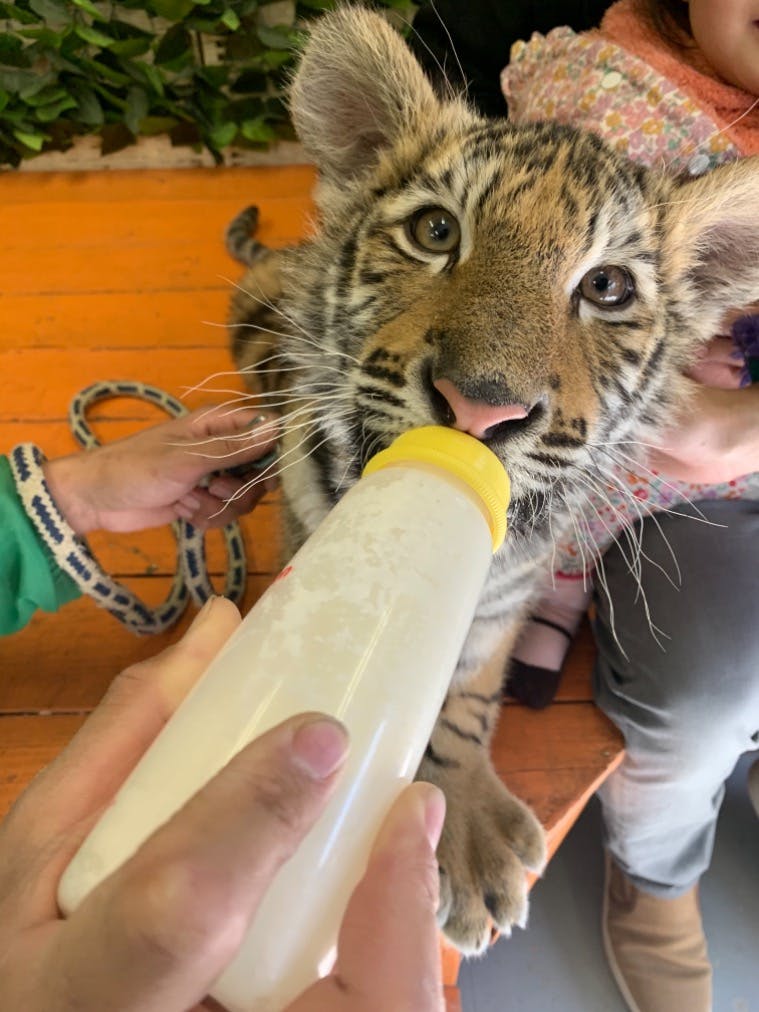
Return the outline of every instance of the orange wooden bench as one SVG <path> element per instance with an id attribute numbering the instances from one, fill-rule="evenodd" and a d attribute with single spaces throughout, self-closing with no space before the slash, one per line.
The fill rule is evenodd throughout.
<path id="1" fill-rule="evenodd" d="M 179 394 L 211 374 L 230 369 L 225 331 L 209 325 L 224 323 L 230 283 L 240 272 L 222 250 L 225 223 L 243 206 L 255 200 L 261 207 L 261 238 L 274 246 L 296 241 L 303 233 L 314 175 L 308 167 L 285 168 L 2 175 L 1 187 L 5 228 L 0 255 L 0 286 L 4 311 L 0 366 L 0 452 L 24 440 L 36 441 L 50 457 L 75 448 L 65 420 L 68 402 L 79 388 L 100 379 L 139 379 Z M 102 695 L 114 674 L 129 663 L 155 652 L 179 636 L 189 621 L 157 638 L 135 638 L 88 600 L 79 600 L 56 615 L 37 615 L 26 630 L 0 642 L 0 816 L 34 775 L 61 750 Z M 593 791 L 621 756 L 621 738 L 590 702 L 589 675 L 592 646 L 586 636 L 578 643 L 556 704 L 540 715 L 507 705 L 494 746 L 495 765 L 510 787 L 534 807 L 547 829 L 552 854 Z M 167 529 L 133 536 L 98 534 L 90 540 L 104 567 L 155 604 L 164 597 L 174 565 L 174 543 Z M 256 600 L 277 570 L 277 497 L 264 502 L 245 523 L 249 577 L 246 608 Z M 114 401 L 98 406 L 93 416 L 102 439 L 108 441 L 162 417 L 158 412 L 138 402 Z M 450 1011 L 460 1008 L 456 987 L 457 953 L 443 951 Z M 220 537 L 209 536 L 209 570 L 219 578 L 224 563 Z M 240 389 L 239 379 L 227 375 L 215 386 Z M 203 395 L 193 395 L 190 407 L 203 402 Z"/>

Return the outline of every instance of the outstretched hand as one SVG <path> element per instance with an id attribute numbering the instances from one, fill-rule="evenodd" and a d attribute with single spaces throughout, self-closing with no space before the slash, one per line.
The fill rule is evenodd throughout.
<path id="1" fill-rule="evenodd" d="M 277 419 L 253 408 L 233 411 L 218 407 L 202 409 L 98 448 L 46 462 L 43 468 L 50 492 L 62 514 L 76 533 L 83 534 L 93 530 L 134 531 L 162 525 L 182 517 L 201 529 L 223 526 L 249 511 L 275 482 L 264 474 L 257 482 L 225 474 L 217 476 L 212 473 L 260 459 L 274 448 L 277 436 Z M 211 475 L 207 488 L 200 485 L 204 477 Z"/>

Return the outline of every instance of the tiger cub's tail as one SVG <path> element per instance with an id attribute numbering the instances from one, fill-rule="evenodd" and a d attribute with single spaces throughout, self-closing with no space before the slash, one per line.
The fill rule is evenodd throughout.
<path id="1" fill-rule="evenodd" d="M 236 215 L 226 229 L 225 243 L 228 253 L 247 268 L 244 275 L 234 287 L 229 308 L 228 326 L 232 355 L 248 389 L 255 393 L 270 393 L 284 388 L 294 378 L 283 353 L 282 338 L 292 332 L 292 327 L 279 308 L 282 291 L 281 265 L 288 251 L 280 249 L 270 249 L 255 238 L 259 217 L 258 207 L 251 205 Z"/>
<path id="2" fill-rule="evenodd" d="M 259 220 L 259 210 L 257 206 L 251 204 L 234 217 L 228 226 L 225 233 L 225 245 L 228 252 L 234 259 L 246 266 L 251 266 L 270 251 L 255 238 Z"/>

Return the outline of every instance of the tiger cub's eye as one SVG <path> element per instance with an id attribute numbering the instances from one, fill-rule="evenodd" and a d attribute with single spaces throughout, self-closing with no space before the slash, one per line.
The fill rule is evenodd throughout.
<path id="1" fill-rule="evenodd" d="M 409 238 L 422 249 L 428 252 L 445 254 L 450 252 L 458 246 L 461 236 L 460 226 L 455 216 L 443 208 L 424 208 L 413 215 L 407 223 L 406 227 Z"/>
<path id="2" fill-rule="evenodd" d="M 622 267 L 611 265 L 605 265 L 594 268 L 587 272 L 581 280 L 578 289 L 580 295 L 592 303 L 602 308 L 622 306 L 630 300 L 635 293 L 635 287 L 633 279 L 629 272 Z"/>

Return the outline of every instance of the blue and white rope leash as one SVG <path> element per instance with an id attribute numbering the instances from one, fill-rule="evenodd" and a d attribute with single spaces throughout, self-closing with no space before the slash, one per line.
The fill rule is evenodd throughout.
<path id="1" fill-rule="evenodd" d="M 10 462 L 19 496 L 36 530 L 53 555 L 59 567 L 68 574 L 81 590 L 137 634 L 156 634 L 170 628 L 182 615 L 190 599 L 199 606 L 216 593 L 207 574 L 204 535 L 186 520 L 178 519 L 171 525 L 177 544 L 177 565 L 171 589 L 165 601 L 155 609 L 149 607 L 135 594 L 103 571 L 84 538 L 75 533 L 55 505 L 45 481 L 42 466 L 46 458 L 35 444 L 26 443 L 15 446 L 10 455 Z M 87 410 L 94 404 L 112 397 L 134 397 L 154 404 L 173 417 L 183 416 L 189 410 L 177 400 L 158 388 L 137 382 L 121 381 L 103 381 L 91 385 L 78 393 L 70 404 L 69 421 L 75 438 L 86 451 L 100 445 L 86 419 Z M 243 539 L 239 524 L 235 522 L 221 528 L 229 562 L 223 594 L 239 604 L 242 600 L 246 583 L 246 564 Z"/>

